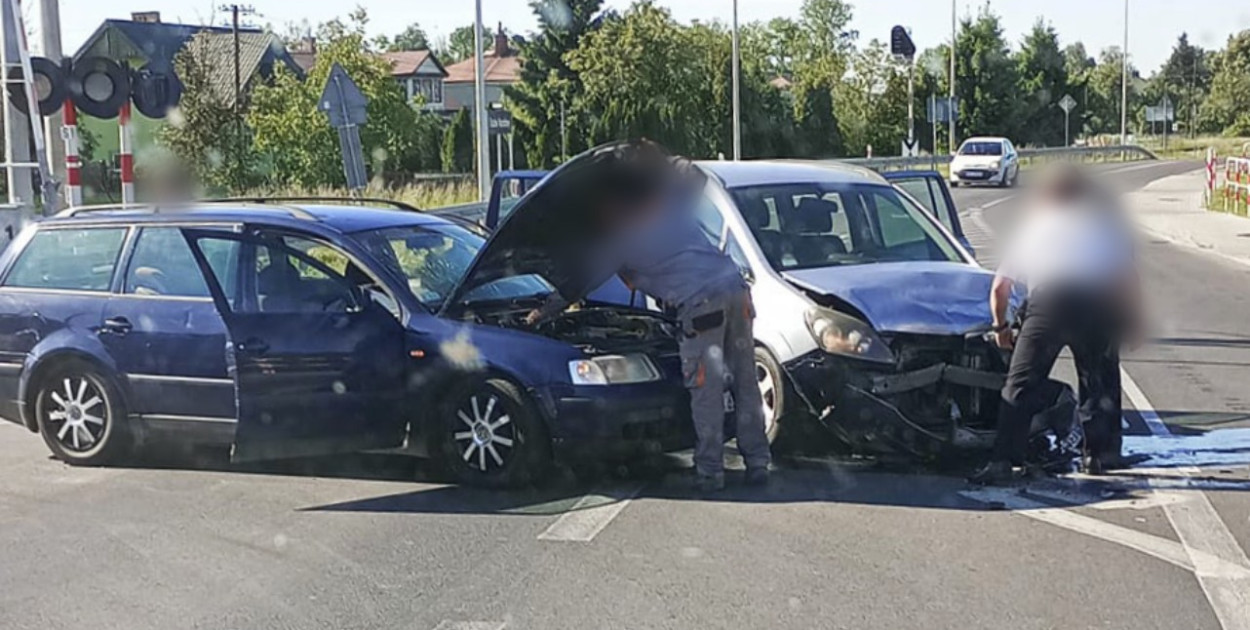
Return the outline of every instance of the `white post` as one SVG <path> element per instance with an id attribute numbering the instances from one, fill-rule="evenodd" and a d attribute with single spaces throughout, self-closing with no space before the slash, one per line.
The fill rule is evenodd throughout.
<path id="1" fill-rule="evenodd" d="M 43 56 L 59 64 L 63 58 L 63 51 L 61 35 L 61 22 L 59 12 L 59 0 L 40 0 L 41 40 Z M 68 177 L 66 154 L 66 144 L 54 140 L 62 135 L 63 116 L 62 112 L 57 112 L 45 118 L 45 134 L 47 149 L 47 161 L 55 181 L 66 182 Z"/>
<path id="2" fill-rule="evenodd" d="M 732 9 L 732 143 L 732 153 L 734 161 L 741 160 L 741 122 L 740 99 L 740 49 L 738 15 L 738 0 L 733 0 Z"/>
<path id="3" fill-rule="evenodd" d="M 956 65 L 957 11 L 956 0 L 952 0 L 952 11 L 951 15 L 952 35 L 950 61 L 949 90 L 949 101 L 948 105 L 949 117 L 949 152 L 952 156 L 956 149 L 956 136 L 955 91 Z"/>
<path id="4" fill-rule="evenodd" d="M 479 190 L 479 201 L 488 202 L 491 186 L 490 178 L 489 147 L 485 93 L 485 83 L 482 33 L 483 29 L 482 7 L 481 0 L 475 0 L 474 40 L 475 52 L 475 110 L 477 130 L 477 170 Z"/>
<path id="5" fill-rule="evenodd" d="M 1121 145 L 1127 145 L 1127 107 L 1128 85 L 1128 67 L 1127 62 L 1128 58 L 1129 28 L 1129 4 L 1128 0 L 1124 0 L 1124 24 L 1122 58 L 1122 80 L 1121 119 Z"/>

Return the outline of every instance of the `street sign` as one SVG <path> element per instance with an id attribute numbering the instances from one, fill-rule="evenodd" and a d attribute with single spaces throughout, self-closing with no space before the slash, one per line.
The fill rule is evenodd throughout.
<path id="1" fill-rule="evenodd" d="M 911 60 L 915 56 L 916 48 L 905 27 L 900 26 L 894 26 L 891 32 L 891 53 L 896 56 Z"/>
<path id="2" fill-rule="evenodd" d="M 900 154 L 904 157 L 919 157 L 919 145 L 918 140 L 913 138 L 914 139 L 903 139 L 901 143 L 902 150 Z"/>
<path id="3" fill-rule="evenodd" d="M 1059 106 L 1067 115 L 1078 103 L 1069 95 L 1065 94 L 1059 102 Z"/>
<path id="4" fill-rule="evenodd" d="M 367 122 L 367 99 L 341 65 L 336 63 L 332 68 L 318 106 L 320 110 L 327 113 L 331 124 L 338 132 L 348 188 L 353 191 L 358 191 L 366 187 L 368 182 L 359 127 Z"/>
<path id="5" fill-rule="evenodd" d="M 505 135 L 510 134 L 512 130 L 512 118 L 510 112 L 502 109 L 492 109 L 488 111 L 488 127 L 489 131 L 492 136 Z"/>
<path id="6" fill-rule="evenodd" d="M 367 121 L 367 99 L 341 65 L 334 63 L 319 102 L 319 109 L 329 115 L 331 125 L 337 128 L 349 125 L 364 125 Z"/>
<path id="7" fill-rule="evenodd" d="M 928 120 L 933 123 L 950 123 L 952 118 L 958 120 L 958 98 L 939 97 L 935 97 L 929 100 L 927 113 Z"/>

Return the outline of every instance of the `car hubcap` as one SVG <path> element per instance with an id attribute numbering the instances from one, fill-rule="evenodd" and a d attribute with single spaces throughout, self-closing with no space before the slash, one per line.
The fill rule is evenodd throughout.
<path id="1" fill-rule="evenodd" d="M 766 433 L 771 431 L 776 420 L 777 400 L 776 385 L 768 368 L 760 362 L 756 362 L 755 367 L 757 382 L 761 395 L 763 416 L 764 416 Z"/>
<path id="2" fill-rule="evenodd" d="M 457 416 L 463 427 L 453 435 L 457 448 L 466 464 L 484 473 L 503 468 L 514 447 L 516 436 L 515 428 L 509 415 L 505 413 L 497 397 L 493 395 L 472 395 L 457 412 Z"/>
<path id="3" fill-rule="evenodd" d="M 107 421 L 107 407 L 102 394 L 96 386 L 84 378 L 66 378 L 58 389 L 48 390 L 47 399 L 50 403 L 46 418 L 49 428 L 55 431 L 56 440 L 64 447 L 72 451 L 85 452 L 96 446 L 103 437 Z"/>

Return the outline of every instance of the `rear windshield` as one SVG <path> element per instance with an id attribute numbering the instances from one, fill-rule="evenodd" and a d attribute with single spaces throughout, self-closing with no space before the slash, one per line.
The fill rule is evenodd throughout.
<path id="1" fill-rule="evenodd" d="M 959 151 L 959 155 L 969 155 L 1000 156 L 1003 152 L 1003 146 L 1001 142 L 985 141 L 973 141 L 963 144 Z"/>

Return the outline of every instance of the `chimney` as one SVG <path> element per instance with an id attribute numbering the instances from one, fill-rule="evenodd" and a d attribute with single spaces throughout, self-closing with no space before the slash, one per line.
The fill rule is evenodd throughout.
<path id="1" fill-rule="evenodd" d="M 509 44 L 508 37 L 504 32 L 501 21 L 498 25 L 498 29 L 494 37 L 494 42 L 493 55 L 497 58 L 501 58 L 509 56 Z"/>
<path id="2" fill-rule="evenodd" d="M 316 38 L 310 35 L 305 35 L 300 38 L 293 46 L 292 52 L 303 53 L 308 53 L 315 54 L 317 51 Z"/>
<path id="3" fill-rule="evenodd" d="M 132 21 L 142 23 L 161 23 L 160 11 L 146 11 L 144 12 L 132 12 L 131 17 Z"/>

